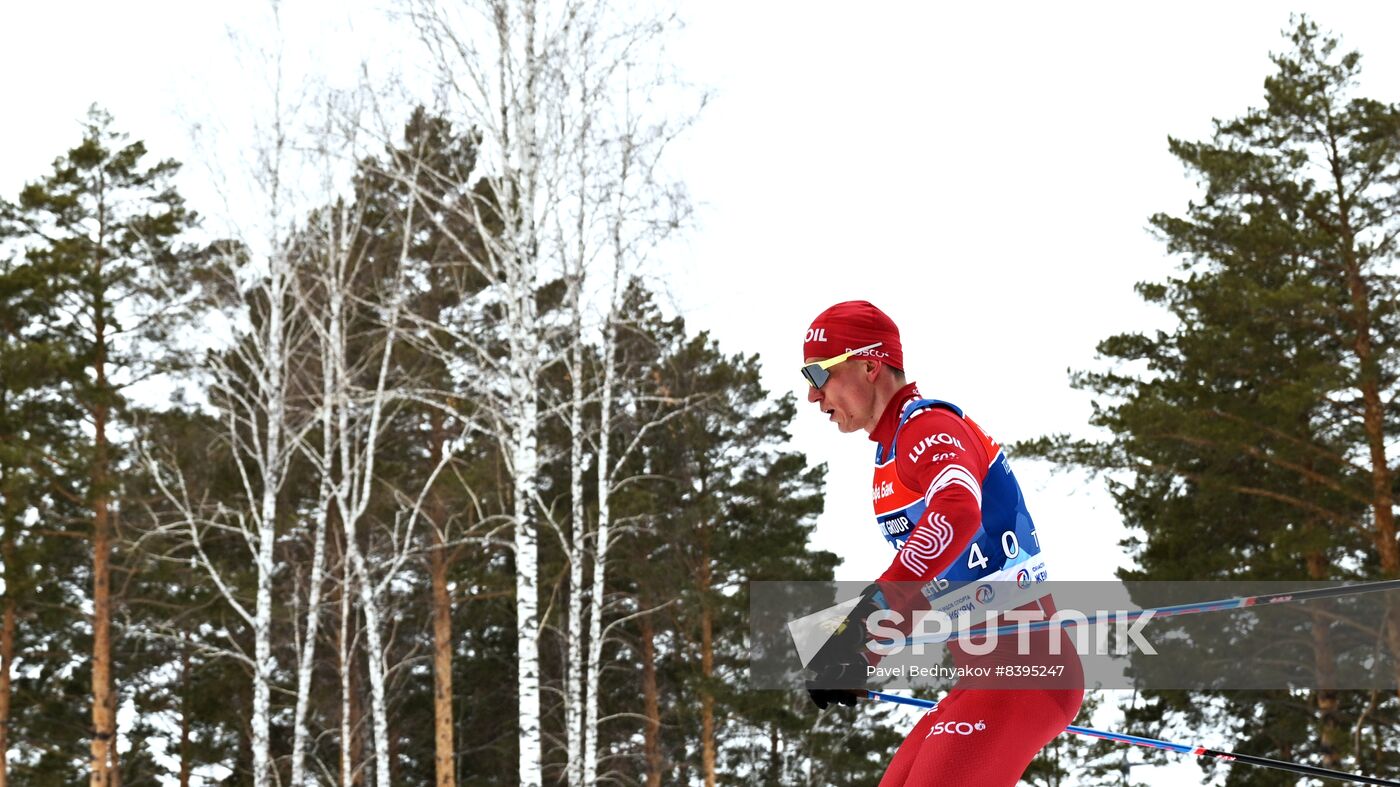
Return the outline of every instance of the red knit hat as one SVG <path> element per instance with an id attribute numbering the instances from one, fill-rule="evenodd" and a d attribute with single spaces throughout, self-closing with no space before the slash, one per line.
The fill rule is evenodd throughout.
<path id="1" fill-rule="evenodd" d="M 902 347 L 897 326 L 886 314 L 867 301 L 846 301 L 829 307 L 815 318 L 806 333 L 803 349 L 803 357 L 825 359 L 878 342 L 883 343 L 877 348 L 861 353 L 857 356 L 874 358 L 903 371 Z"/>

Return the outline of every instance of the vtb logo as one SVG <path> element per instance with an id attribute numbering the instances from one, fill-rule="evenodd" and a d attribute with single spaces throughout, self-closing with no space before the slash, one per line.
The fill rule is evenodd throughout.
<path id="1" fill-rule="evenodd" d="M 824 328 L 810 328 L 806 333 L 804 342 L 826 342 L 827 340 Z"/>

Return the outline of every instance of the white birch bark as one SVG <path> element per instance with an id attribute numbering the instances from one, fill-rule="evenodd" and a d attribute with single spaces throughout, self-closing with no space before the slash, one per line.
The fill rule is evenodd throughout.
<path id="1" fill-rule="evenodd" d="M 347 559 L 342 567 L 340 598 L 339 656 L 340 660 L 340 755 L 339 759 L 341 787 L 353 787 L 355 766 L 353 759 L 353 737 L 356 733 L 352 723 L 352 692 L 353 648 L 350 619 L 352 614 L 351 600 L 355 577 Z"/>
<path id="2" fill-rule="evenodd" d="M 513 137 L 519 144 L 513 168 L 518 174 L 520 210 L 509 295 L 514 315 L 511 347 L 512 387 L 517 408 L 512 428 L 515 450 L 513 463 L 516 567 L 517 655 L 519 703 L 519 776 L 521 787 L 542 787 L 542 723 L 540 707 L 541 682 L 539 649 L 540 623 L 538 615 L 538 527 L 534 511 L 537 494 L 538 450 L 537 446 L 538 396 L 537 382 L 541 363 L 535 298 L 539 245 L 535 203 L 540 160 L 536 136 L 537 90 L 542 80 L 536 50 L 536 5 L 534 0 L 523 0 L 520 11 L 523 28 L 523 89 L 518 101 Z"/>
<path id="3" fill-rule="evenodd" d="M 587 457 L 584 417 L 586 377 L 585 360 L 587 346 L 584 301 L 592 244 L 590 221 L 593 215 L 591 197 L 589 193 L 593 120 L 590 102 L 593 92 L 590 82 L 593 53 L 584 46 L 577 46 L 576 66 L 579 74 L 574 101 L 578 117 L 575 147 L 576 184 L 572 270 L 569 277 L 572 339 L 569 343 L 570 371 L 570 533 L 565 549 L 570 571 L 568 589 L 565 646 L 567 654 L 565 685 L 566 777 L 568 787 L 582 787 L 585 783 L 584 685 L 585 645 L 583 622 L 585 594 L 584 581 L 589 533 L 584 504 L 584 474 Z M 580 25 L 584 32 L 575 35 L 574 42 L 586 41 L 594 30 L 585 18 Z M 566 249 L 570 245 L 562 235 L 566 225 L 560 222 L 559 248 Z"/>
<path id="4" fill-rule="evenodd" d="M 283 297 L 286 273 L 281 254 L 275 254 L 272 265 L 269 312 L 265 350 L 267 378 L 266 441 L 263 466 L 273 470 L 274 478 L 264 478 L 257 533 L 256 592 L 254 625 L 255 655 L 252 732 L 253 775 L 255 787 L 266 787 L 271 784 L 271 767 L 270 750 L 271 682 L 276 666 L 271 647 L 272 577 L 275 570 L 274 549 L 276 541 L 277 499 L 285 473 L 282 444 L 285 391 L 283 331 Z"/>
<path id="5" fill-rule="evenodd" d="M 589 223 L 591 213 L 588 192 L 590 160 L 588 154 L 592 125 L 589 114 L 587 80 L 590 59 L 585 51 L 579 65 L 583 75 L 576 102 L 583 122 L 578 123 L 576 167 L 577 189 L 573 234 L 574 257 L 569 278 L 572 340 L 569 344 L 570 382 L 569 424 L 570 442 L 570 533 L 564 550 L 569 564 L 568 604 L 565 643 L 567 662 L 565 681 L 566 778 L 569 787 L 581 787 L 584 783 L 583 687 L 584 667 L 583 611 L 585 594 L 583 583 L 588 532 L 584 503 L 585 438 L 584 411 L 586 396 L 584 296 L 590 250 Z M 568 248 L 567 238 L 559 237 L 558 244 L 561 249 Z M 565 226 L 560 223 L 561 236 Z"/>
<path id="6" fill-rule="evenodd" d="M 319 473 L 318 496 L 313 529 L 313 553 L 303 634 L 297 668 L 296 701 L 293 718 L 293 743 L 290 780 L 292 787 L 303 787 L 307 782 L 306 755 L 310 734 L 307 722 L 311 696 L 315 653 L 318 640 L 321 599 L 323 589 L 326 557 L 325 552 L 333 494 L 332 478 L 328 472 Z M 331 374 L 322 374 L 322 403 L 318 417 L 322 439 L 321 456 L 333 456 L 335 432 L 332 421 L 333 411 L 328 405 L 334 394 L 334 380 Z"/>
<path id="7" fill-rule="evenodd" d="M 392 667 L 388 634 L 393 615 L 385 603 L 386 593 L 415 551 L 415 532 L 429 493 L 463 441 L 451 439 L 434 467 L 415 489 L 390 489 L 375 472 L 382 439 L 406 401 L 446 408 L 420 390 L 410 390 L 413 381 L 396 380 L 395 353 L 407 331 L 410 254 L 416 231 L 417 200 L 409 199 L 394 219 L 401 243 L 396 260 L 384 260 L 391 268 L 369 273 L 366 260 L 358 258 L 356 239 L 386 229 L 362 227 L 362 205 L 353 210 L 343 202 L 333 225 L 327 228 L 323 244 L 326 251 L 319 291 L 324 303 L 324 322 L 317 328 L 322 340 L 323 426 L 332 435 L 312 457 L 340 519 L 358 610 L 363 616 L 364 649 L 369 687 L 369 713 L 374 780 L 377 787 L 389 787 L 393 777 L 390 757 L 388 677 Z M 372 318 L 377 344 L 368 352 L 361 344 L 352 348 L 348 334 L 353 313 L 358 325 Z M 392 522 L 375 522 L 367 515 L 375 495 L 391 495 L 396 505 Z M 417 183 L 416 162 L 408 172 L 398 173 L 406 183 Z M 476 428 L 470 420 L 463 419 L 463 434 Z"/>
<path id="8" fill-rule="evenodd" d="M 611 497 L 614 469 L 611 453 L 614 390 L 616 371 L 617 329 L 620 313 L 622 258 L 619 254 L 615 260 L 609 305 L 603 328 L 597 470 L 598 513 L 594 541 L 589 620 L 584 741 L 584 784 L 596 784 L 598 776 L 598 731 L 600 707 L 598 688 L 600 683 L 604 637 L 603 623 L 608 553 L 611 540 Z M 619 223 L 614 229 L 615 245 L 620 237 L 621 228 Z M 622 180 L 625 184 L 627 168 L 624 164 Z M 614 221 L 620 221 L 621 216 L 615 216 Z"/>
<path id="9" fill-rule="evenodd" d="M 534 294 L 539 283 L 540 215 L 549 210 L 538 201 L 542 158 L 536 126 L 541 93 L 549 79 L 537 48 L 537 6 L 534 0 L 498 0 L 484 4 L 489 27 L 478 29 L 481 39 L 470 43 L 461 39 L 463 21 L 432 2 L 415 3 L 412 10 L 425 43 L 443 58 L 459 58 L 443 70 L 461 67 L 466 78 L 456 81 L 457 98 L 468 105 L 485 138 L 482 155 L 491 204 L 463 206 L 478 226 L 483 212 L 498 212 L 503 228 L 499 236 L 486 238 L 484 257 L 464 249 L 491 282 L 504 311 L 506 355 L 495 409 L 500 416 L 495 434 L 505 455 L 513 489 L 514 551 L 516 567 L 517 681 L 519 744 L 517 776 L 520 787 L 543 787 L 538 592 L 538 454 L 539 378 L 543 343 Z M 458 336 L 465 346 L 478 349 L 477 357 L 486 367 L 498 367 L 474 336 Z"/>
<path id="10" fill-rule="evenodd" d="M 518 770 L 521 787 L 543 787 L 542 736 L 538 598 L 538 524 L 535 517 L 538 462 L 537 429 L 539 402 L 537 384 L 541 362 L 535 298 L 539 245 L 535 200 L 540 160 L 535 125 L 541 79 L 536 54 L 536 5 L 534 0 L 524 0 L 520 7 L 520 33 L 511 30 L 508 22 L 499 28 L 503 52 L 510 52 L 512 37 L 522 37 L 523 82 L 516 97 L 510 136 L 519 147 L 507 150 L 507 166 L 516 173 L 509 181 L 521 207 L 515 223 L 514 251 L 507 279 L 508 312 L 511 316 L 510 363 L 511 367 L 513 468 L 515 533 L 519 752 Z"/>
<path id="11" fill-rule="evenodd" d="M 297 664 L 297 704 L 293 713 L 293 744 L 291 748 L 291 787 L 302 787 L 307 781 L 307 745 L 312 732 L 307 726 L 307 714 L 311 705 L 311 692 L 316 650 L 316 639 L 321 621 L 321 594 L 326 558 L 325 553 L 326 537 L 335 488 L 328 466 L 323 465 L 319 477 L 314 530 L 312 534 L 312 554 L 304 632 Z M 321 384 L 322 400 L 317 419 L 321 427 L 321 457 L 332 457 L 335 447 L 336 433 L 332 403 L 336 393 L 336 377 L 334 368 L 322 367 Z M 338 301 L 331 301 L 329 319 L 329 336 L 339 336 L 340 317 Z M 322 339 L 322 357 L 326 357 L 325 350 L 334 344 Z"/>
<path id="12" fill-rule="evenodd" d="M 215 269 L 226 277 L 226 299 L 216 306 L 234 330 L 234 341 L 210 359 L 208 369 L 211 406 L 223 427 L 223 437 L 236 461 L 241 501 L 235 504 L 206 501 L 186 488 L 183 471 L 175 462 L 146 453 L 143 458 L 159 491 L 177 513 L 177 521 L 167 525 L 183 532 L 196 562 L 209 576 L 222 598 L 253 633 L 253 653 L 247 654 L 230 631 L 224 649 L 202 646 L 247 661 L 252 679 L 252 706 L 249 721 L 254 787 L 272 787 L 274 778 L 270 748 L 273 680 L 278 669 L 272 641 L 277 526 L 280 518 L 279 499 L 299 439 L 307 427 L 304 419 L 290 413 L 287 379 L 288 355 L 304 328 L 304 320 L 291 302 L 296 262 L 285 242 L 286 225 L 282 177 L 284 139 L 276 122 L 259 177 L 268 209 L 265 241 L 246 245 L 263 255 L 229 254 Z M 245 541 L 255 570 L 250 594 L 227 577 L 204 549 L 205 536 L 212 531 L 235 532 Z M 280 121 L 280 104 L 274 116 Z"/>
<path id="13" fill-rule="evenodd" d="M 294 329 L 282 304 L 289 285 L 290 264 L 279 250 L 269 261 L 269 273 L 248 301 L 267 305 L 268 311 L 247 349 L 231 349 L 232 358 L 214 364 L 211 383 L 225 428 L 224 437 L 238 459 L 239 481 L 245 500 L 256 503 L 246 511 L 220 503 L 212 505 L 189 492 L 181 467 L 150 454 L 142 456 L 160 493 L 179 516 L 166 527 L 183 532 L 196 563 L 208 574 L 221 597 L 253 633 L 253 653 L 245 654 L 231 631 L 222 653 L 246 660 L 252 675 L 251 743 L 254 787 L 271 787 L 273 780 L 270 741 L 272 683 L 277 667 L 272 648 L 273 577 L 277 569 L 275 550 L 279 515 L 278 497 L 290 465 L 292 448 L 301 428 L 288 422 L 285 355 Z M 245 603 L 248 594 L 229 580 L 205 550 L 204 541 L 209 531 L 235 532 L 245 540 L 254 566 L 251 610 Z"/>
<path id="14" fill-rule="evenodd" d="M 668 24 L 662 19 L 628 20 L 604 3 L 534 0 L 481 0 L 465 13 L 428 0 L 405 0 L 423 41 L 439 65 L 444 96 L 483 137 L 481 175 L 490 197 L 467 208 L 478 227 L 482 215 L 495 215 L 502 231 L 486 240 L 483 256 L 461 248 L 493 286 L 490 290 L 506 314 L 499 331 L 507 348 L 504 365 L 492 357 L 483 337 L 459 334 L 456 339 L 486 367 L 498 369 L 501 391 L 484 391 L 478 401 L 492 400 L 500 415 L 496 428 L 514 488 L 520 739 L 519 783 L 532 786 L 542 783 L 539 656 L 538 533 L 542 523 L 554 528 L 569 564 L 569 597 L 565 602 L 564 733 L 566 783 L 574 787 L 598 781 L 598 685 L 601 668 L 608 540 L 615 538 L 607 501 L 620 460 L 598 439 L 603 458 L 598 469 L 602 525 L 590 533 L 582 508 L 585 444 L 593 441 L 582 424 L 584 319 L 578 309 L 561 325 L 540 327 L 533 294 L 541 278 L 570 277 L 581 299 L 594 248 L 617 257 L 604 311 L 605 412 L 613 408 L 615 311 L 622 270 L 637 271 L 641 260 L 635 235 L 662 235 L 679 222 L 667 195 L 628 186 L 622 160 L 642 150 L 659 154 L 669 136 L 656 134 L 641 142 L 627 137 L 642 134 L 628 101 L 642 96 L 626 91 L 627 65 Z M 564 415 L 572 433 L 569 533 L 540 510 L 536 477 L 541 463 L 535 432 L 541 412 Z M 563 343 L 577 386 L 558 410 L 541 401 L 535 387 L 545 363 L 539 355 L 561 331 L 573 331 L 572 343 Z M 615 210 L 618 221 L 594 221 Z M 591 591 L 585 586 L 590 565 L 594 572 Z M 591 615 L 584 637 L 585 604 Z M 649 177 L 650 160 L 638 170 Z M 562 268 L 544 270 L 556 259 Z"/>
<path id="15" fill-rule="evenodd" d="M 567 759 L 567 783 L 572 787 L 583 786 L 583 737 L 580 725 L 583 705 L 583 620 L 585 541 L 587 530 L 583 501 L 584 489 L 584 392 L 583 343 L 577 340 L 571 349 L 570 464 L 571 531 L 567 549 L 569 572 L 567 631 L 565 645 L 568 651 L 565 700 L 565 716 Z M 578 335 L 582 335 L 581 275 L 573 284 L 573 321 Z"/>
<path id="16" fill-rule="evenodd" d="M 382 636 L 382 622 L 379 605 L 373 590 L 364 579 L 368 573 L 363 558 L 353 540 L 347 538 L 349 556 L 361 580 L 356 583 L 361 607 L 365 615 L 365 627 L 371 694 L 372 728 L 376 784 L 380 787 L 389 787 L 391 780 L 391 765 L 389 756 L 387 696 L 386 691 L 387 656 Z"/>
<path id="17" fill-rule="evenodd" d="M 603 639 L 602 624 L 606 579 L 606 564 L 609 541 L 611 480 L 610 473 L 610 444 L 615 346 L 615 326 L 611 313 L 604 330 L 603 359 L 597 469 L 598 511 L 593 553 L 592 590 L 589 607 L 589 629 L 586 684 L 585 691 L 587 699 L 585 725 L 583 735 L 583 784 L 590 785 L 597 783 L 599 704 L 598 688 L 600 681 Z"/>
<path id="18" fill-rule="evenodd" d="M 257 356 L 253 359 L 257 386 L 251 393 L 264 415 L 265 437 L 260 463 L 261 506 L 256 522 L 256 579 L 254 623 L 253 715 L 251 720 L 254 787 L 270 787 L 273 778 L 270 752 L 271 684 L 276 665 L 271 645 L 272 585 L 275 563 L 279 495 L 290 464 L 291 453 L 285 447 L 287 337 L 285 306 L 292 281 L 292 265 L 282 237 L 287 228 L 283 214 L 282 153 L 285 143 L 282 126 L 281 66 L 279 61 L 273 98 L 275 117 L 267 182 L 270 204 L 267 246 L 270 252 L 265 293 L 268 312 Z M 237 385 L 235 374 L 225 374 L 230 385 Z M 238 428 L 231 422 L 231 433 Z"/>
<path id="19" fill-rule="evenodd" d="M 303 787 L 307 782 L 306 753 L 311 735 L 307 723 L 314 671 L 314 660 L 318 637 L 321 595 L 325 568 L 325 549 L 331 509 L 335 495 L 335 483 L 328 465 L 323 462 L 318 466 L 318 492 L 313 534 L 313 553 L 303 634 L 297 669 L 296 701 L 293 718 L 293 744 L 290 781 L 292 787 Z M 321 443 L 320 458 L 334 456 L 336 431 L 334 402 L 338 380 L 336 369 L 324 366 L 329 350 L 336 346 L 339 334 L 340 313 L 330 313 L 328 321 L 331 328 L 320 332 L 323 364 L 321 379 L 321 400 L 316 419 L 320 429 Z M 346 622 L 342 615 L 342 644 L 344 640 Z M 342 591 L 342 613 L 346 612 L 344 595 Z M 327 241 L 334 236 L 334 232 L 325 232 Z M 332 301 L 331 308 L 339 307 L 339 301 Z"/>
<path id="20" fill-rule="evenodd" d="M 332 493 L 331 480 L 328 473 L 321 473 L 313 535 L 313 554 L 303 635 L 297 670 L 296 702 L 293 719 L 293 745 L 290 782 L 293 787 L 303 787 L 306 783 L 306 752 L 310 734 L 307 722 L 312 685 L 314 659 L 318 637 L 321 597 L 325 568 L 325 546 Z M 331 456 L 333 434 L 330 409 L 322 406 L 320 416 L 323 456 Z M 332 383 L 329 375 L 323 375 L 323 403 L 331 401 Z"/>
<path id="21" fill-rule="evenodd" d="M 397 332 L 398 291 L 389 294 L 392 302 L 374 391 L 361 418 L 352 419 L 355 393 L 350 369 L 356 365 L 347 342 L 345 321 L 354 261 L 350 260 L 349 241 L 359 229 L 359 222 L 351 219 L 347 208 L 341 208 L 338 225 L 327 241 L 332 250 L 325 282 L 329 308 L 329 320 L 326 333 L 328 347 L 324 357 L 324 367 L 331 378 L 329 388 L 337 439 L 331 441 L 338 453 L 341 475 L 331 484 L 341 516 L 347 559 L 353 572 L 361 612 L 365 617 L 365 630 L 371 694 L 371 727 L 375 779 L 378 787 L 390 786 L 386 684 L 387 658 L 381 628 L 383 620 L 376 588 L 359 546 L 359 524 L 370 502 L 381 422 L 386 404 L 386 380 Z M 328 461 L 324 470 L 332 470 Z"/>
<path id="22" fill-rule="evenodd" d="M 514 504 L 516 523 L 515 543 L 516 567 L 517 654 L 520 739 L 519 772 L 522 787 L 543 787 L 541 744 L 538 594 L 538 540 L 532 509 L 536 490 L 534 484 L 523 480 L 533 478 L 538 462 L 535 425 L 538 408 L 535 391 L 518 388 L 522 401 L 516 415 L 517 442 L 513 461 L 516 481 Z M 534 348 L 526 344 L 519 351 L 526 352 Z"/>

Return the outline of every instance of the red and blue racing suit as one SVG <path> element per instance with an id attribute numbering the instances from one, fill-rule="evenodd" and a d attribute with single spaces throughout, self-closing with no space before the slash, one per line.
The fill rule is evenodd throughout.
<path id="1" fill-rule="evenodd" d="M 899 551 L 878 581 L 891 605 L 910 610 L 934 608 L 954 616 L 993 606 L 993 596 L 1013 592 L 1015 599 L 1000 598 L 995 607 L 1040 608 L 1046 616 L 1055 610 L 1047 592 L 1034 586 L 1048 577 L 1037 534 L 1019 486 L 999 445 L 953 404 L 922 398 L 912 383 L 894 396 L 870 438 L 878 444 L 872 495 L 880 531 Z M 1031 659 L 1037 664 L 1062 665 L 1061 678 L 1048 687 L 1005 689 L 1006 684 L 960 680 L 932 711 L 925 714 L 900 747 L 881 782 L 881 787 L 1011 787 L 1036 754 L 1074 719 L 1082 700 L 1082 671 L 1072 646 L 1066 644 L 1058 656 L 1049 656 L 1046 633 L 1032 643 Z M 987 654 L 975 657 L 952 646 L 958 666 L 1025 663 L 1028 656 L 1017 656 L 1014 639 Z"/>

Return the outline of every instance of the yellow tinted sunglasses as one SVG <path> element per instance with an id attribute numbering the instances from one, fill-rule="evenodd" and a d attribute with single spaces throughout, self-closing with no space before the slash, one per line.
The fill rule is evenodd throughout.
<path id="1" fill-rule="evenodd" d="M 879 342 L 846 352 L 828 359 L 804 365 L 801 370 L 803 375 L 812 387 L 820 389 L 830 377 L 829 369 L 841 363 L 858 354 L 881 346 L 884 342 Z"/>

